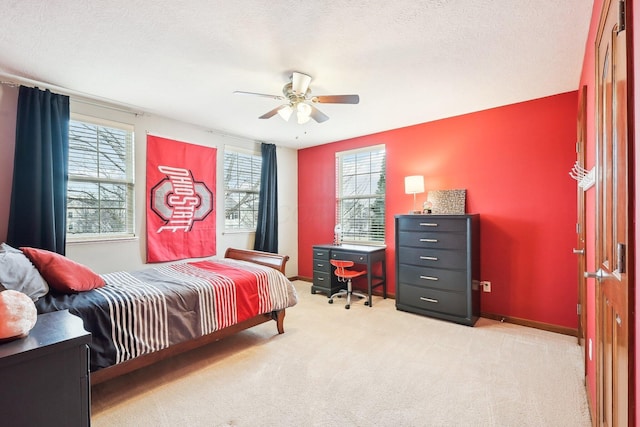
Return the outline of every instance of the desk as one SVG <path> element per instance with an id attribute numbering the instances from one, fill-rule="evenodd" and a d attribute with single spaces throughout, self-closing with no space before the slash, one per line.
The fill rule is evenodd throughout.
<path id="1" fill-rule="evenodd" d="M 382 290 L 383 298 L 386 298 L 386 273 L 385 246 L 376 246 L 343 244 L 339 245 L 327 244 L 313 246 L 314 277 L 311 292 L 314 295 L 317 291 L 325 293 L 329 296 L 342 288 L 344 284 L 338 281 L 329 262 L 330 259 L 348 260 L 366 266 L 367 276 L 368 306 L 372 307 L 372 289 L 382 286 Z M 380 263 L 381 269 L 381 275 L 374 275 L 373 268 L 376 263 Z"/>

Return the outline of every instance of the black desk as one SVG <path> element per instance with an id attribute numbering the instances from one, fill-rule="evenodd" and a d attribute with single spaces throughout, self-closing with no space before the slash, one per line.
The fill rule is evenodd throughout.
<path id="1" fill-rule="evenodd" d="M 313 245 L 314 278 L 311 293 L 315 294 L 317 291 L 327 293 L 329 297 L 334 291 L 343 287 L 343 283 L 339 283 L 328 261 L 332 259 L 348 260 L 366 266 L 367 276 L 368 305 L 372 307 L 372 289 L 382 286 L 382 292 L 383 298 L 386 298 L 386 273 L 385 246 L 354 245 L 350 244 L 335 245 L 331 244 Z M 381 275 L 374 275 L 373 267 L 376 263 L 380 263 L 381 267 Z"/>

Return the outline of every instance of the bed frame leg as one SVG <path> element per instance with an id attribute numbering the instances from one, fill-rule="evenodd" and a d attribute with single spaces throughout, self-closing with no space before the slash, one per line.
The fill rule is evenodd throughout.
<path id="1" fill-rule="evenodd" d="M 278 311 L 272 313 L 272 318 L 276 321 L 277 325 L 277 329 L 279 334 L 283 334 L 284 332 L 284 325 L 285 309 Z"/>

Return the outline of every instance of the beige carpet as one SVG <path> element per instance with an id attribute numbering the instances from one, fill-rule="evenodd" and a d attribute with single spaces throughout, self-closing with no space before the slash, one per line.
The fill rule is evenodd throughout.
<path id="1" fill-rule="evenodd" d="M 288 311 L 285 320 L 285 334 L 277 335 L 274 323 L 270 322 L 203 348 L 92 388 L 92 426 L 509 426 L 591 426 L 584 384 L 582 353 L 575 338 L 481 318 L 473 328 L 397 311 L 392 299 L 375 298 L 372 309 L 357 301 L 346 311 L 340 299 L 330 306 L 322 294 L 311 295 L 309 282 L 295 281 L 301 302 Z"/>

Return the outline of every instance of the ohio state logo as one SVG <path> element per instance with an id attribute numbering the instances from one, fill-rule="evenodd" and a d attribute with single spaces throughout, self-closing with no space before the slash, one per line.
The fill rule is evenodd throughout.
<path id="1" fill-rule="evenodd" d="M 167 176 L 151 189 L 151 210 L 165 222 L 156 232 L 170 231 L 174 232 L 178 231 L 189 232 L 192 228 L 195 221 L 203 221 L 213 210 L 213 194 L 207 187 L 205 183 L 194 180 L 192 172 L 188 169 L 165 166 L 158 166 L 158 170 Z"/>

